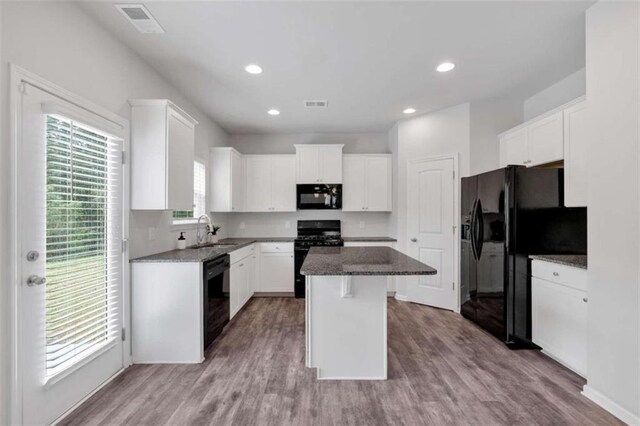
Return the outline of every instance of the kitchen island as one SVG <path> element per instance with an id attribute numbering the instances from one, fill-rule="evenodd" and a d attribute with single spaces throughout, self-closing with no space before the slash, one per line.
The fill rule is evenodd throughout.
<path id="1" fill-rule="evenodd" d="M 435 269 L 389 247 L 312 247 L 301 268 L 301 274 L 306 277 L 306 367 L 317 369 L 317 378 L 327 380 L 387 380 L 387 277 L 399 275 L 433 275 L 437 273 Z"/>

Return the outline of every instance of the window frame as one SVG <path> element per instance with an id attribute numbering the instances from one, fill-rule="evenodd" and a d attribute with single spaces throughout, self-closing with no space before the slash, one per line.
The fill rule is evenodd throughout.
<path id="1" fill-rule="evenodd" d="M 207 166 L 207 162 L 203 158 L 195 156 L 194 159 L 194 191 L 193 196 L 195 201 L 196 190 L 195 179 L 195 163 L 199 163 L 203 165 L 204 169 L 204 211 L 207 215 L 207 201 L 208 177 L 209 171 Z M 173 216 L 175 211 L 171 211 L 171 222 L 172 228 L 179 229 L 184 229 L 193 228 L 197 223 L 198 219 L 197 217 L 185 218 L 177 218 Z M 194 206 L 194 215 L 195 213 L 195 204 Z"/>

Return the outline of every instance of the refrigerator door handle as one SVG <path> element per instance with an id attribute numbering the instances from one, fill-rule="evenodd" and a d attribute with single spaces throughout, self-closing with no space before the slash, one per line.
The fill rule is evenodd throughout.
<path id="1" fill-rule="evenodd" d="M 480 199 L 478 199 L 476 205 L 476 212 L 475 219 L 477 232 L 477 236 L 474 235 L 475 239 L 476 251 L 477 259 L 480 260 L 481 255 L 483 246 L 484 230 L 484 221 L 482 215 L 482 204 Z"/>
<path id="2" fill-rule="evenodd" d="M 510 214 L 510 184 L 508 180 L 505 185 L 504 209 L 505 221 L 505 247 L 507 255 L 509 254 L 510 246 L 510 223 L 511 219 Z"/>
<path id="3" fill-rule="evenodd" d="M 476 213 L 477 199 L 474 199 L 473 204 L 470 215 L 470 226 L 469 230 L 470 234 L 470 246 L 471 244 L 473 258 L 477 261 L 478 257 L 476 251 L 475 233 L 476 221 Z"/>

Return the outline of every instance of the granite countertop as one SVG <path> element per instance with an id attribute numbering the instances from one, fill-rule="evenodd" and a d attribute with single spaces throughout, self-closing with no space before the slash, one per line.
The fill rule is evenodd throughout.
<path id="1" fill-rule="evenodd" d="M 247 244 L 251 243 L 262 242 L 294 242 L 295 237 L 259 237 L 255 238 L 241 237 L 228 237 L 230 238 L 225 238 L 219 241 L 219 243 L 224 244 L 247 243 Z"/>
<path id="2" fill-rule="evenodd" d="M 346 242 L 395 242 L 398 240 L 397 239 L 389 237 L 342 237 L 342 239 Z"/>
<path id="3" fill-rule="evenodd" d="M 312 247 L 309 252 L 301 268 L 301 275 L 328 275 L 332 276 L 351 275 L 376 275 L 380 276 L 395 275 L 433 275 L 437 273 L 435 269 L 389 247 Z"/>
<path id="4" fill-rule="evenodd" d="M 532 259 L 550 262 L 572 267 L 587 269 L 587 255 L 530 255 L 529 257 Z"/>
<path id="5" fill-rule="evenodd" d="M 228 245 L 223 247 L 217 246 L 198 248 L 177 249 L 142 257 L 131 259 L 129 263 L 140 263 L 144 262 L 153 263 L 196 262 L 205 262 L 227 254 L 231 252 L 247 246 L 253 243 L 253 239 L 249 241 L 241 243 L 236 243 L 232 245 Z"/>
<path id="6" fill-rule="evenodd" d="M 137 258 L 131 259 L 130 263 L 148 262 L 153 263 L 192 262 L 205 262 L 232 252 L 257 242 L 294 242 L 294 237 L 266 237 L 262 238 L 226 238 L 219 240 L 217 244 L 227 245 L 225 247 L 215 246 L 199 248 L 188 248 L 179 250 L 177 249 Z"/>
<path id="7" fill-rule="evenodd" d="M 141 257 L 135 258 L 130 260 L 131 263 L 146 262 L 160 262 L 164 263 L 173 262 L 204 262 L 229 253 L 254 243 L 268 242 L 279 243 L 293 243 L 296 237 L 258 237 L 254 238 L 244 237 L 230 237 L 219 240 L 217 244 L 230 245 L 225 247 L 216 246 L 200 248 L 189 248 L 181 250 L 177 249 Z M 364 242 L 371 241 L 397 241 L 388 237 L 343 237 L 344 241 L 360 241 Z"/>

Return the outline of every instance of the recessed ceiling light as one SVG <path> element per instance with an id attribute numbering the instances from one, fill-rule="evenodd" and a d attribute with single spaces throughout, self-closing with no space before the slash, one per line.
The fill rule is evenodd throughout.
<path id="1" fill-rule="evenodd" d="M 276 109 L 270 109 L 267 113 L 270 115 L 275 116 L 280 115 L 280 111 Z"/>
<path id="2" fill-rule="evenodd" d="M 455 68 L 455 64 L 450 62 L 444 62 L 437 66 L 436 70 L 439 72 L 447 72 L 452 70 Z"/>
<path id="3" fill-rule="evenodd" d="M 412 114 L 416 112 L 416 109 L 412 108 L 407 108 L 403 110 L 403 113 L 406 114 Z"/>
<path id="4" fill-rule="evenodd" d="M 261 74 L 263 71 L 261 67 L 255 64 L 250 64 L 245 67 L 246 72 L 250 73 L 251 74 Z"/>

